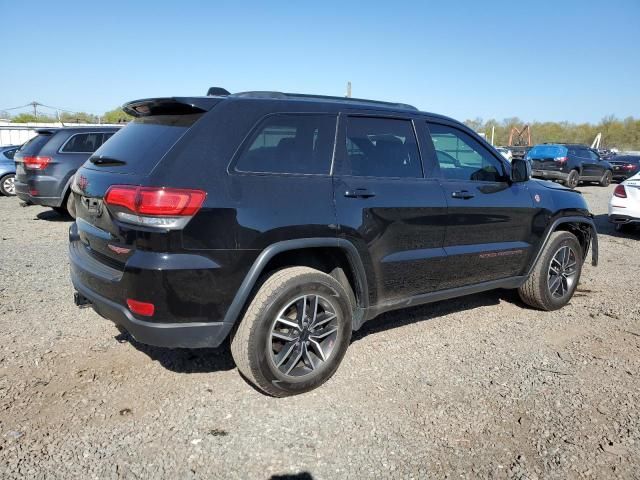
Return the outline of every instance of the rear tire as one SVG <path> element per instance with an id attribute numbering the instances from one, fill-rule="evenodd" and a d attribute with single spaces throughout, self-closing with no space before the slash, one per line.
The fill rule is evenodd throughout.
<path id="1" fill-rule="evenodd" d="M 239 371 L 246 380 L 265 393 L 278 397 L 283 397 L 307 392 L 321 385 L 335 373 L 345 353 L 350 341 L 352 328 L 352 308 L 347 291 L 336 279 L 317 270 L 306 267 L 291 267 L 276 272 L 267 278 L 251 301 L 243 318 L 232 336 L 231 351 Z"/>
<path id="2" fill-rule="evenodd" d="M 597 183 L 602 187 L 607 187 L 611 184 L 612 178 L 612 172 L 607 170 L 604 174 L 600 181 Z"/>
<path id="3" fill-rule="evenodd" d="M 0 194 L 7 196 L 16 196 L 15 189 L 15 174 L 9 174 L 0 178 Z"/>
<path id="4" fill-rule="evenodd" d="M 518 290 L 520 297 L 525 303 L 534 308 L 547 311 L 560 309 L 570 301 L 579 282 L 583 260 L 582 248 L 577 238 L 571 233 L 564 231 L 558 231 L 552 233 L 548 243 L 544 248 L 531 274 L 526 281 Z M 567 253 L 566 263 L 563 259 L 562 252 Z"/>
<path id="5" fill-rule="evenodd" d="M 69 191 L 63 200 L 63 204 L 59 207 L 52 207 L 52 209 L 62 216 L 67 216 L 75 220 L 76 216 L 76 211 L 72 193 Z"/>
<path id="6" fill-rule="evenodd" d="M 576 170 L 572 170 L 569 174 L 569 175 L 565 183 L 566 186 L 571 189 L 575 189 L 578 185 L 580 180 L 580 175 L 578 171 Z"/>

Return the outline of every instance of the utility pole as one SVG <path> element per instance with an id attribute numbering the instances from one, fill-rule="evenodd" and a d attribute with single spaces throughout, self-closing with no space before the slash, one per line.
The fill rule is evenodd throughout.
<path id="1" fill-rule="evenodd" d="M 350 81 L 348 81 L 347 86 L 347 91 L 346 96 L 347 98 L 351 98 L 352 96 L 352 86 Z"/>
<path id="2" fill-rule="evenodd" d="M 33 114 L 35 119 L 37 120 L 37 110 L 38 102 L 34 101 L 30 103 L 33 107 Z"/>

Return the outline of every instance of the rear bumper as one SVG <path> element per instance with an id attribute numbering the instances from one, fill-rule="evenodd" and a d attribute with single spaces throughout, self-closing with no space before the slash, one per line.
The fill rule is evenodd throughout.
<path id="1" fill-rule="evenodd" d="M 123 267 L 117 268 L 96 258 L 79 239 L 77 225 L 74 221 L 69 230 L 69 256 L 72 284 L 82 298 L 76 304 L 90 304 L 97 313 L 126 330 L 139 342 L 156 346 L 176 348 L 202 348 L 219 346 L 232 330 L 236 317 L 226 315 L 237 288 L 235 273 L 240 277 L 243 269 L 235 261 L 225 266 L 203 255 L 182 253 L 158 253 L 139 250 L 131 256 Z M 155 314 L 151 317 L 141 317 L 132 313 L 127 307 L 127 298 L 155 304 Z"/>
<path id="2" fill-rule="evenodd" d="M 566 181 L 568 178 L 568 174 L 561 171 L 545 170 L 536 170 L 532 170 L 532 175 L 534 178 L 538 178 L 554 180 L 559 180 Z"/>
<path id="3" fill-rule="evenodd" d="M 71 277 L 74 287 L 90 304 L 96 313 L 111 321 L 131 334 L 135 340 L 141 343 L 162 347 L 177 348 L 197 348 L 216 347 L 220 345 L 228 335 L 233 325 L 221 322 L 203 323 L 181 323 L 177 324 L 165 323 L 161 324 L 143 321 L 134 317 L 125 307 L 98 294 L 82 284 L 77 275 L 72 270 Z"/>
<path id="4" fill-rule="evenodd" d="M 55 184 L 48 180 L 42 181 L 39 176 L 37 180 L 29 180 L 27 184 L 16 176 L 15 183 L 16 194 L 19 199 L 32 204 L 53 207 L 58 207 L 62 205 L 63 199 L 58 193 L 59 187 L 59 181 L 55 180 Z"/>
<path id="5" fill-rule="evenodd" d="M 640 224 L 640 218 L 627 215 L 617 214 L 609 214 L 609 222 L 616 224 Z"/>

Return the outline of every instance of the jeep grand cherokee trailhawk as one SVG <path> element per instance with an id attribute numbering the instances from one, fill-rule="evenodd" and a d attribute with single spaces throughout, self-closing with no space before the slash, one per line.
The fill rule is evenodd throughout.
<path id="1" fill-rule="evenodd" d="M 511 165 L 473 131 L 451 118 L 419 111 L 408 105 L 364 100 L 269 92 L 230 94 L 218 88 L 213 96 L 145 99 L 128 103 L 123 109 L 136 118 L 93 154 L 76 175 L 72 187 L 77 218 L 69 230 L 69 252 L 77 305 L 88 305 L 129 332 L 138 342 L 167 347 L 217 347 L 230 335 L 232 354 L 242 375 L 267 394 L 283 396 L 304 392 L 319 386 L 335 372 L 349 344 L 352 332 L 383 312 L 498 288 L 517 289 L 525 303 L 542 310 L 559 309 L 570 300 L 578 283 L 584 261 L 591 245 L 593 263 L 597 263 L 597 238 L 594 223 L 582 194 L 549 182 L 530 180 L 529 162 L 518 158 Z"/>

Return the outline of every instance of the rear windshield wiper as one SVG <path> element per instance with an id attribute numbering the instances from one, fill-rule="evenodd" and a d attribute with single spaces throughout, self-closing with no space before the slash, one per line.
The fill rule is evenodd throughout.
<path id="1" fill-rule="evenodd" d="M 88 160 L 96 165 L 125 165 L 126 161 L 121 160 L 110 157 L 104 156 L 100 156 L 98 157 L 92 157 Z"/>

